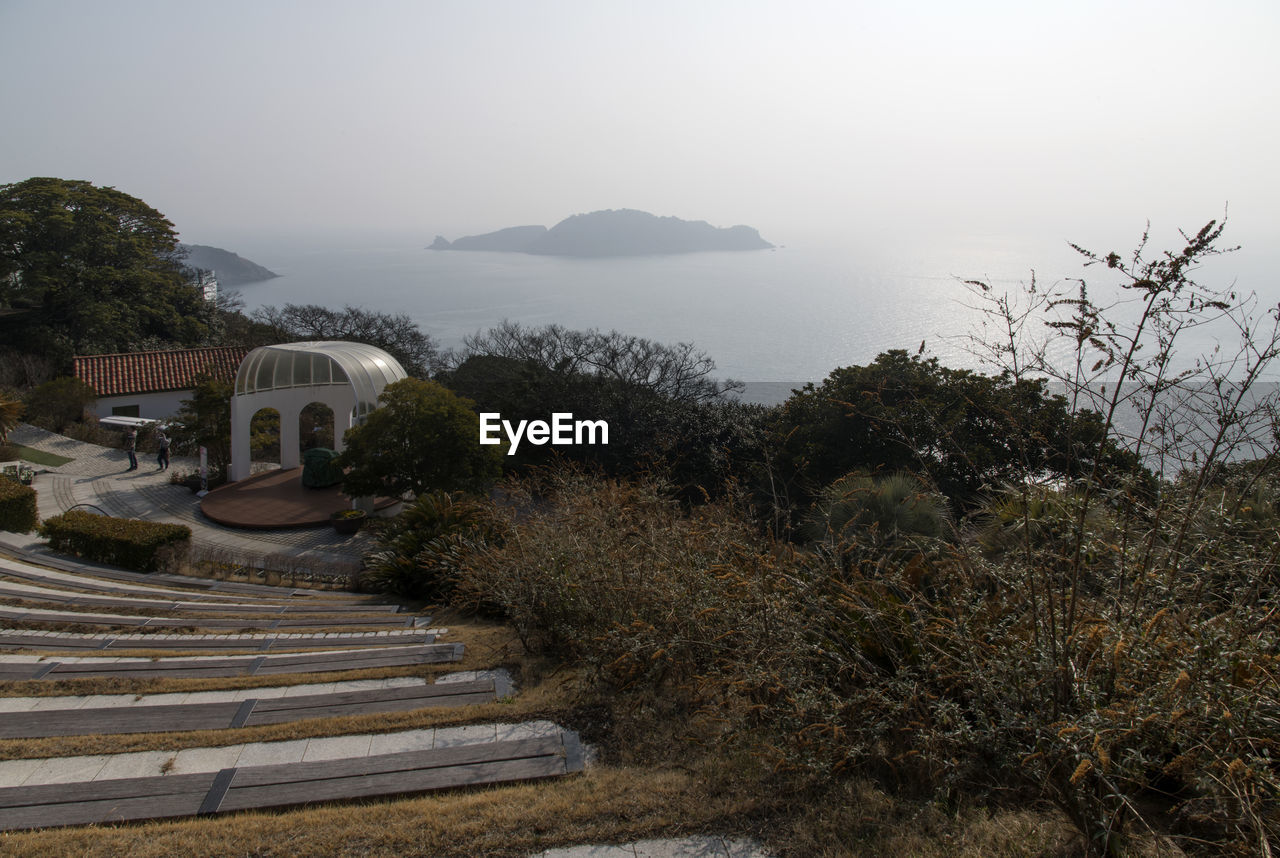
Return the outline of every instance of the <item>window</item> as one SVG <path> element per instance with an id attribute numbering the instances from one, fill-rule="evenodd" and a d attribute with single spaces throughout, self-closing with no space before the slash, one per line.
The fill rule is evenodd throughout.
<path id="1" fill-rule="evenodd" d="M 116 406 L 112 406 L 111 412 L 111 416 L 140 417 L 140 405 L 134 404 L 135 405 Z"/>

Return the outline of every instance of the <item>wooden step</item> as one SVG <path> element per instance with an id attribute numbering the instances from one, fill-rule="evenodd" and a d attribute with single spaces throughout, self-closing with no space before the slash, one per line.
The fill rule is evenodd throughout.
<path id="1" fill-rule="evenodd" d="M 326 613 L 331 614 L 361 614 L 378 615 L 399 613 L 401 609 L 399 605 L 365 605 L 313 603 L 297 604 L 264 603 L 251 601 L 229 602 L 154 598 L 143 596 L 116 596 L 84 593 L 29 584 L 20 584 L 0 580 L 0 603 L 7 604 L 17 600 L 88 607 L 101 607 L 193 613 L 254 614 L 289 615 Z"/>
<path id="2" fill-rule="evenodd" d="M 422 664 L 442 663 L 461 659 L 464 647 L 459 643 L 390 648 L 383 650 L 345 650 L 327 653 L 225 657 L 136 659 L 124 659 L 113 662 L 79 661 L 0 661 L 0 681 L 45 680 L 115 677 L 141 677 L 159 679 L 245 676 L 356 670 Z"/>
<path id="3" fill-rule="evenodd" d="M 350 637 L 332 637 L 296 633 L 288 636 L 268 635 L 241 636 L 232 634 L 220 635 L 183 635 L 174 637 L 142 634 L 127 636 L 101 635 L 80 635 L 69 633 L 51 633 L 37 634 L 15 630 L 0 630 L 0 650 L 11 649 L 66 651 L 172 650 L 195 651 L 208 650 L 216 652 L 331 648 L 398 646 L 433 643 L 436 635 L 425 632 L 382 634 L 372 632 L 352 633 Z"/>
<path id="4" fill-rule="evenodd" d="M 430 750 L 277 765 L 230 768 L 207 773 L 0 788 L 0 831 L 164 818 L 411 794 L 446 789 L 562 776 L 582 769 L 582 750 L 574 733 L 562 733 L 559 737 L 506 741 Z"/>
<path id="5" fill-rule="evenodd" d="M 112 582 L 72 572 L 48 569 L 0 557 L 0 578 L 80 592 L 101 593 L 149 598 L 168 598 L 187 601 L 222 602 L 243 602 L 250 600 L 266 604 L 319 604 L 351 606 L 374 603 L 378 597 L 344 598 L 340 595 L 329 598 L 301 598 L 290 596 L 291 590 L 276 587 L 274 593 L 229 593 L 184 589 L 177 586 L 157 586 L 159 582 Z"/>
<path id="6" fill-rule="evenodd" d="M 252 594 L 273 598 L 326 599 L 338 598 L 348 601 L 380 601 L 381 597 L 336 590 L 324 590 L 286 587 L 198 578 L 166 573 L 140 573 L 55 554 L 48 551 L 29 551 L 0 544 L 0 556 L 7 556 L 25 563 L 104 579 L 148 584 L 162 583 L 179 587 L 216 592 Z"/>
<path id="7" fill-rule="evenodd" d="M 496 698 L 494 681 L 490 680 L 421 685 L 213 703 L 124 706 L 83 709 L 42 709 L 24 712 L 0 713 L 0 738 L 35 738 L 78 735 L 162 732 L 249 727 L 308 719 L 415 710 L 430 707 L 454 707 L 493 702 Z"/>
<path id="8" fill-rule="evenodd" d="M 0 620 L 43 625 L 86 625 L 116 627 L 233 629 L 331 629 L 377 628 L 386 629 L 410 628 L 415 626 L 415 617 L 403 614 L 351 614 L 324 616 L 305 614 L 246 617 L 206 616 L 164 616 L 85 613 L 47 609 L 8 607 L 0 607 Z"/>

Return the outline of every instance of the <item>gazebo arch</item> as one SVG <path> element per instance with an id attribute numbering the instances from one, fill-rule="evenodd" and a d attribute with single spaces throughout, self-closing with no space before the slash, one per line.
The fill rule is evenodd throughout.
<path id="1" fill-rule="evenodd" d="M 273 407 L 280 413 L 280 466 L 285 469 L 298 467 L 301 463 L 298 423 L 301 410 L 311 402 L 321 402 L 333 410 L 335 449 L 343 450 L 342 434 L 377 407 L 378 397 L 387 384 L 408 376 L 396 359 L 381 349 L 360 343 L 335 341 L 316 341 L 265 346 L 252 350 L 240 364 L 231 401 L 232 457 L 229 479 L 233 481 L 248 478 L 251 469 L 250 420 L 260 408 Z"/>

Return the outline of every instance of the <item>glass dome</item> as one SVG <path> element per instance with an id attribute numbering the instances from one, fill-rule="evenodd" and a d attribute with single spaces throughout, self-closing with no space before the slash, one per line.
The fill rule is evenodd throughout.
<path id="1" fill-rule="evenodd" d="M 251 351 L 240 365 L 235 382 L 235 394 L 244 395 L 285 389 L 334 385 L 350 385 L 355 395 L 357 416 L 362 417 L 376 406 L 378 396 L 387 384 L 405 378 L 407 374 L 397 360 L 383 350 L 366 344 L 338 341 L 318 341 L 281 344 L 261 347 Z"/>

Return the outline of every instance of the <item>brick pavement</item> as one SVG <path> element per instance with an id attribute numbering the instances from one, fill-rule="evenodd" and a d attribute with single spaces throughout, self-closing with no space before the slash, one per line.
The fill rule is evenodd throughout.
<path id="1" fill-rule="evenodd" d="M 23 424 L 9 433 L 11 442 L 72 459 L 61 466 L 37 466 L 33 485 L 38 493 L 38 512 L 42 520 L 78 506 L 88 506 L 113 516 L 183 524 L 191 528 L 195 547 L 221 552 L 262 565 L 305 574 L 309 569 L 322 574 L 327 567 L 336 567 L 346 572 L 354 571 L 372 542 L 367 534 L 341 535 L 328 528 L 252 531 L 232 529 L 206 519 L 200 511 L 198 498 L 185 487 L 169 483 L 171 472 L 190 473 L 199 467 L 196 458 L 175 456 L 167 473 L 155 469 L 150 455 L 139 456 L 140 470 L 129 472 L 124 451 L 87 443 Z"/>

